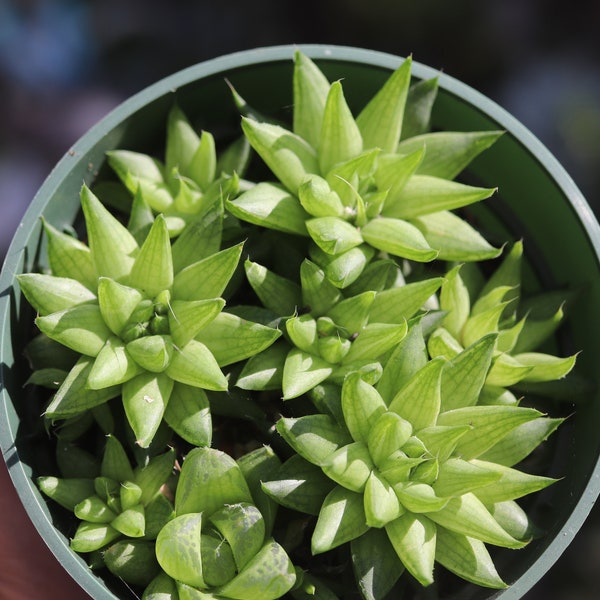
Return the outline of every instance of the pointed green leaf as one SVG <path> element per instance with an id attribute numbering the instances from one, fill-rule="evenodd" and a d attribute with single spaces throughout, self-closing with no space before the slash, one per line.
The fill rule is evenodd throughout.
<path id="1" fill-rule="evenodd" d="M 436 494 L 441 497 L 449 497 L 460 496 L 465 493 L 477 490 L 475 493 L 478 495 L 478 488 L 486 486 L 499 480 L 501 476 L 499 472 L 485 467 L 481 461 L 466 461 L 459 458 L 450 458 L 440 465 L 439 474 L 437 479 L 432 486 Z"/>
<path id="2" fill-rule="evenodd" d="M 308 306 L 312 315 L 316 317 L 325 314 L 336 305 L 341 298 L 341 294 L 338 288 L 329 281 L 321 268 L 306 258 L 301 264 L 300 270 L 300 274 L 302 293 L 302 302 L 304 306 Z"/>
<path id="3" fill-rule="evenodd" d="M 450 499 L 444 508 L 438 511 L 428 514 L 429 518 L 442 527 L 454 532 L 478 539 L 486 543 L 509 548 L 522 548 L 525 543 L 515 539 L 502 529 L 482 503 L 473 493 L 468 493 L 459 497 Z"/>
<path id="4" fill-rule="evenodd" d="M 408 57 L 403 62 L 392 74 L 383 86 L 369 102 L 357 118 L 357 123 L 363 136 L 365 148 L 378 147 L 388 152 L 394 152 L 400 139 L 405 106 L 411 79 L 412 58 Z"/>
<path id="5" fill-rule="evenodd" d="M 426 148 L 425 157 L 418 170 L 420 174 L 434 176 L 452 180 L 477 156 L 492 145 L 505 132 L 499 131 L 480 131 L 470 132 L 440 131 L 418 135 L 402 141 L 397 148 L 397 153 L 409 153 L 421 148 Z"/>
<path id="6" fill-rule="evenodd" d="M 113 386 L 99 390 L 90 390 L 86 384 L 93 365 L 93 358 L 82 356 L 74 366 L 52 399 L 44 414 L 49 418 L 59 419 L 79 414 L 87 410 L 100 405 L 120 394 L 120 386 Z"/>
<path id="7" fill-rule="evenodd" d="M 366 326 L 369 319 L 370 310 L 376 296 L 375 291 L 367 291 L 347 298 L 337 303 L 327 314 L 336 324 L 344 329 L 351 335 L 359 332 Z"/>
<path id="8" fill-rule="evenodd" d="M 383 211 L 383 216 L 399 219 L 408 219 L 418 217 L 422 215 L 460 208 L 487 198 L 494 193 L 495 189 L 481 188 L 426 175 L 413 175 L 404 187 L 398 201 L 394 203 L 386 202 Z"/>
<path id="9" fill-rule="evenodd" d="M 104 321 L 97 304 L 81 304 L 52 314 L 36 318 L 35 322 L 42 333 L 63 345 L 79 353 L 92 357 L 98 354 L 111 334 Z"/>
<path id="10" fill-rule="evenodd" d="M 370 311 L 370 322 L 389 323 L 400 323 L 413 317 L 437 291 L 444 282 L 444 278 L 432 277 L 424 280 L 395 287 L 378 292 L 376 296 Z"/>
<path id="11" fill-rule="evenodd" d="M 101 313 L 106 324 L 115 335 L 121 335 L 125 327 L 129 322 L 135 310 L 143 298 L 142 294 L 136 289 L 118 283 L 112 279 L 105 277 L 98 278 L 98 300 Z"/>
<path id="12" fill-rule="evenodd" d="M 58 230 L 46 221 L 42 220 L 44 230 L 48 243 L 48 264 L 54 276 L 63 277 L 79 281 L 89 289 L 95 291 L 97 284 L 97 273 L 90 249 L 84 244 L 72 236 Z"/>
<path id="13" fill-rule="evenodd" d="M 351 373 L 345 378 L 342 389 L 341 404 L 345 422 L 354 440 L 358 442 L 366 442 L 369 438 L 369 433 L 379 418 L 387 409 L 385 403 L 375 388 L 367 383 L 361 378 L 359 373 Z"/>
<path id="14" fill-rule="evenodd" d="M 120 441 L 113 435 L 108 435 L 106 438 L 106 443 L 103 455 L 101 467 L 101 475 L 121 483 L 127 481 L 132 481 L 134 477 L 132 468 L 128 457 Z"/>
<path id="15" fill-rule="evenodd" d="M 125 347 L 130 357 L 145 370 L 157 373 L 163 372 L 167 367 L 171 361 L 174 352 L 174 348 L 172 340 L 170 336 L 160 335 L 151 335 L 138 338 L 128 343 Z"/>
<path id="16" fill-rule="evenodd" d="M 168 315 L 170 333 L 176 346 L 182 348 L 190 341 L 219 314 L 225 305 L 225 301 L 221 298 L 208 299 L 193 301 L 185 301 L 175 300 L 171 303 Z"/>
<path id="17" fill-rule="evenodd" d="M 101 523 L 108 524 L 115 519 L 116 515 L 97 495 L 92 495 L 78 503 L 73 509 L 74 514 L 78 519 L 92 523 Z"/>
<path id="18" fill-rule="evenodd" d="M 501 264 L 491 276 L 487 280 L 480 293 L 480 298 L 486 295 L 496 288 L 501 287 L 506 287 L 512 289 L 513 293 L 504 299 L 517 298 L 519 295 L 519 287 L 521 283 L 522 258 L 523 254 L 523 244 L 522 240 L 515 242 L 503 259 Z"/>
<path id="19" fill-rule="evenodd" d="M 228 383 L 215 358 L 208 348 L 202 343 L 196 340 L 192 340 L 183 349 L 175 349 L 172 359 L 166 370 L 166 374 L 174 380 L 191 386 L 203 388 L 208 390 L 223 391 L 227 389 Z"/>
<path id="20" fill-rule="evenodd" d="M 428 484 L 415 481 L 399 482 L 393 486 L 397 496 L 403 506 L 412 513 L 418 514 L 425 513 L 429 515 L 442 509 L 447 503 L 448 499 L 443 497 L 439 497 L 432 486 Z"/>
<path id="21" fill-rule="evenodd" d="M 518 363 L 531 368 L 522 380 L 526 382 L 535 382 L 552 381 L 560 379 L 564 377 L 571 371 L 575 364 L 577 355 L 573 355 L 565 358 L 557 357 L 552 355 L 536 352 L 530 352 L 513 355 L 513 357 Z"/>
<path id="22" fill-rule="evenodd" d="M 238 244 L 196 262 L 181 270 L 174 278 L 172 291 L 174 300 L 185 300 L 189 301 L 220 297 L 225 289 L 237 267 L 242 250 L 243 244 Z"/>
<path id="23" fill-rule="evenodd" d="M 293 129 L 295 133 L 303 138 L 316 149 L 320 139 L 321 127 L 325 105 L 329 91 L 330 84 L 326 78 L 314 62 L 299 50 L 294 53 L 294 73 L 293 84 L 294 100 Z"/>
<path id="24" fill-rule="evenodd" d="M 337 217 L 329 216 L 310 219 L 305 223 L 310 236 L 323 251 L 329 254 L 339 254 L 357 246 L 363 243 L 362 237 L 358 229 L 346 221 Z"/>
<path id="25" fill-rule="evenodd" d="M 77 280 L 38 273 L 17 274 L 17 279 L 21 290 L 29 302 L 41 316 L 64 310 L 74 306 L 95 301 L 96 297 L 91 291 Z"/>
<path id="26" fill-rule="evenodd" d="M 233 504 L 239 502 L 253 502 L 248 486 L 238 465 L 234 459 L 219 450 L 204 447 L 194 449 L 189 452 L 184 460 L 176 493 L 175 502 L 175 508 L 178 515 L 190 513 L 203 513 L 207 519 L 225 504 Z"/>
<path id="27" fill-rule="evenodd" d="M 418 150 L 407 154 L 384 154 L 379 158 L 374 178 L 378 189 L 386 192 L 384 203 L 394 204 L 401 201 L 402 193 L 404 187 L 410 178 L 416 171 L 423 158 L 424 150 Z"/>
<path id="28" fill-rule="evenodd" d="M 404 511 L 393 488 L 377 470 L 373 470 L 370 474 L 365 486 L 364 493 L 364 507 L 367 526 L 380 528 L 399 517 Z"/>
<path id="29" fill-rule="evenodd" d="M 263 306 L 278 315 L 285 316 L 291 315 L 295 313 L 301 305 L 302 301 L 302 292 L 299 285 L 295 282 L 291 280 L 280 276 L 263 266 L 248 259 L 244 264 L 246 275 L 248 281 L 259 298 Z"/>
<path id="30" fill-rule="evenodd" d="M 433 583 L 433 575 L 436 541 L 436 534 L 437 528 L 428 517 L 406 513 L 397 519 L 389 523 L 385 527 L 386 532 L 393 546 L 396 553 L 405 567 L 424 587 Z"/>
<path id="31" fill-rule="evenodd" d="M 326 496 L 334 487 L 334 482 L 327 477 L 319 467 L 307 461 L 299 455 L 294 455 L 289 459 L 272 475 L 262 482 L 262 489 L 279 504 L 293 510 L 312 515 L 318 515 Z"/>
<path id="32" fill-rule="evenodd" d="M 435 424 L 440 410 L 441 400 L 441 383 L 442 371 L 447 362 L 443 359 L 439 358 L 430 361 L 426 366 L 419 370 L 395 396 L 390 404 L 389 409 L 410 422 L 416 431 Z"/>
<path id="33" fill-rule="evenodd" d="M 409 90 L 406 102 L 404 120 L 401 138 L 409 138 L 427 132 L 430 127 L 431 113 L 433 105 L 437 96 L 438 86 L 438 76 L 430 79 L 419 81 L 411 86 Z"/>
<path id="34" fill-rule="evenodd" d="M 265 600 L 274 600 L 281 597 L 289 591 L 295 583 L 296 575 L 294 567 L 282 546 L 273 540 L 266 542 L 262 549 L 251 559 L 243 570 L 229 582 L 219 588 L 218 595 L 224 597 L 235 598 L 239 600 L 253 600 L 259 597 Z"/>
<path id="35" fill-rule="evenodd" d="M 402 340 L 406 334 L 407 328 L 407 323 L 398 324 L 372 323 L 363 328 L 356 339 L 352 343 L 350 350 L 344 359 L 344 364 L 349 364 L 355 362 L 366 362 L 373 361 L 384 354 Z"/>
<path id="36" fill-rule="evenodd" d="M 384 529 L 371 528 L 361 536 L 351 541 L 351 550 L 353 569 L 361 593 L 366 600 L 377 600 L 385 597 L 402 574 L 404 567 L 397 556 Z"/>
<path id="37" fill-rule="evenodd" d="M 167 482 L 171 475 L 175 466 L 176 455 L 173 448 L 169 448 L 167 451 L 153 457 L 145 464 L 136 468 L 134 472 L 133 481 L 141 490 L 140 502 L 147 507 L 147 518 L 148 516 L 149 506 L 154 499 L 158 496 L 162 496 L 161 489 L 163 485 Z"/>
<path id="38" fill-rule="evenodd" d="M 131 538 L 136 538 L 143 537 L 145 533 L 145 515 L 143 507 L 140 505 L 136 505 L 136 506 L 123 511 L 111 522 L 111 527 L 112 527 L 124 535 Z"/>
<path id="39" fill-rule="evenodd" d="M 173 283 L 173 265 L 171 251 L 171 244 L 164 216 L 158 215 L 132 266 L 129 281 L 130 285 L 139 290 L 144 292 L 147 297 L 153 298 L 164 290 L 170 289 Z"/>
<path id="40" fill-rule="evenodd" d="M 336 192 L 331 189 L 327 181 L 318 175 L 309 175 L 299 188 L 298 195 L 302 207 L 311 215 L 315 217 L 342 217 L 344 213 L 344 206 L 340 198 Z"/>
<path id="41" fill-rule="evenodd" d="M 288 354 L 286 358 L 283 370 L 283 399 L 289 399 L 294 398 L 299 396 L 310 390 L 323 381 L 332 373 L 333 369 L 331 365 L 320 357 L 303 351 L 297 348 L 293 348 Z"/>
<path id="42" fill-rule="evenodd" d="M 361 230 L 363 239 L 373 247 L 396 256 L 420 262 L 429 262 L 437 257 L 438 251 L 430 246 L 419 230 L 409 222 L 394 218 L 381 217 L 370 221 Z"/>
<path id="43" fill-rule="evenodd" d="M 181 438 L 195 446 L 210 446 L 212 439 L 212 421 L 208 397 L 203 389 L 175 382 L 170 399 L 164 414 L 164 418 L 167 423 Z"/>
<path id="44" fill-rule="evenodd" d="M 205 130 L 201 132 L 199 144 L 192 158 L 188 171 L 182 171 L 183 175 L 188 175 L 203 191 L 206 190 L 216 177 L 217 157 L 214 136 L 209 132 Z"/>
<path id="45" fill-rule="evenodd" d="M 330 550 L 359 537 L 368 530 L 363 505 L 363 495 L 348 490 L 338 485 L 327 495 L 320 512 L 311 540 L 311 549 L 313 556 Z"/>
<path id="46" fill-rule="evenodd" d="M 477 585 L 489 588 L 500 589 L 508 587 L 502 580 L 498 574 L 491 558 L 483 542 L 442 528 L 438 528 L 435 559 L 448 570 L 462 578 Z"/>
<path id="47" fill-rule="evenodd" d="M 360 131 L 345 100 L 341 82 L 337 81 L 330 86 L 324 111 L 320 135 L 318 151 L 319 165 L 321 173 L 325 175 L 337 164 L 348 160 L 361 153 L 363 146 Z"/>
<path id="48" fill-rule="evenodd" d="M 85 218 L 90 250 L 98 276 L 105 276 L 110 277 L 118 281 L 129 275 L 134 261 L 134 257 L 138 250 L 138 246 L 136 240 L 123 225 L 105 208 L 94 194 L 84 185 L 81 191 L 81 203 Z"/>
<path id="49" fill-rule="evenodd" d="M 365 485 L 374 466 L 371 459 L 367 446 L 362 442 L 354 442 L 340 448 L 328 456 L 322 465 L 323 472 L 331 479 L 340 485 L 354 492 L 360 492 L 364 491 Z"/>
<path id="50" fill-rule="evenodd" d="M 74 507 L 81 502 L 94 494 L 94 487 L 93 480 L 89 478 L 60 478 L 52 476 L 37 477 L 36 482 L 41 491 L 47 496 L 68 510 L 73 511 Z"/>
<path id="51" fill-rule="evenodd" d="M 478 457 L 501 440 L 514 429 L 520 425 L 536 419 L 541 416 L 540 412 L 534 409 L 515 406 L 475 406 L 471 407 L 460 408 L 441 413 L 438 418 L 437 425 L 462 426 L 468 425 L 473 428 L 462 437 L 457 444 L 456 453 L 466 460 Z"/>
<path id="52" fill-rule="evenodd" d="M 122 388 L 123 402 L 127 419 L 133 430 L 138 445 L 144 448 L 149 446 L 162 420 L 173 386 L 173 380 L 165 374 L 158 374 L 145 372 L 124 383 Z"/>
<path id="53" fill-rule="evenodd" d="M 301 456 L 306 460 L 317 466 L 324 464 L 328 457 L 340 447 L 352 442 L 350 435 L 329 416 L 322 414 L 317 414 L 294 418 L 281 418 L 277 423 L 277 430 L 289 445 Z"/>
<path id="54" fill-rule="evenodd" d="M 506 353 L 502 353 L 495 358 L 491 368 L 486 379 L 486 386 L 506 387 L 514 385 L 525 378 L 532 370 L 532 366 L 522 364 L 513 357 Z"/>
<path id="55" fill-rule="evenodd" d="M 336 287 L 343 289 L 352 284 L 360 275 L 366 266 L 375 254 L 374 249 L 365 244 L 354 248 L 335 256 L 328 255 L 319 249 L 311 251 L 311 257 L 324 271 L 328 280 Z"/>
<path id="56" fill-rule="evenodd" d="M 78 527 L 76 532 L 70 542 L 70 548 L 76 552 L 82 553 L 93 552 L 102 548 L 122 535 L 122 534 L 108 524 L 100 523 L 91 523 L 83 521 Z"/>
<path id="57" fill-rule="evenodd" d="M 472 428 L 468 425 L 458 426 L 446 426 L 437 425 L 419 430 L 419 438 L 426 447 L 428 452 L 437 458 L 440 463 L 446 460 L 453 454 L 459 439 Z"/>
<path id="58" fill-rule="evenodd" d="M 228 365 L 248 358 L 257 354 L 268 347 L 281 336 L 281 332 L 277 329 L 246 320 L 230 313 L 220 312 L 211 322 L 204 326 L 196 336 L 196 340 L 202 342 L 212 354 L 220 366 Z"/>
<path id="59" fill-rule="evenodd" d="M 242 120 L 242 128 L 246 137 L 254 149 L 284 186 L 295 195 L 300 185 L 304 181 L 307 174 L 319 173 L 319 166 L 315 150 L 301 137 L 294 133 L 277 125 L 266 123 L 260 123 L 244 116 Z"/>
<path id="60" fill-rule="evenodd" d="M 429 245 L 439 251 L 438 258 L 442 260 L 453 261 L 480 261 L 497 257 L 503 250 L 494 247 L 473 227 L 467 221 L 448 211 L 441 211 L 419 216 L 413 219 L 410 222 L 419 229 Z"/>
<path id="61" fill-rule="evenodd" d="M 372 459 L 378 465 L 383 464 L 391 455 L 402 447 L 412 434 L 412 425 L 407 421 L 395 413 L 388 411 L 380 415 L 368 432 L 367 437 L 367 442 Z"/>
<path id="62" fill-rule="evenodd" d="M 170 109 L 167 119 L 167 126 L 165 152 L 165 162 L 166 170 L 169 174 L 175 169 L 189 177 L 188 168 L 197 149 L 200 142 L 200 138 L 194 130 L 181 108 L 176 105 Z"/>
<path id="63" fill-rule="evenodd" d="M 227 210 L 236 217 L 244 221 L 270 229 L 305 236 L 307 235 L 305 221 L 311 217 L 301 205 L 296 197 L 279 185 L 267 182 L 261 182 L 243 193 L 234 200 L 225 202 Z"/>
<path id="64" fill-rule="evenodd" d="M 282 388 L 283 374 L 283 370 L 286 358 L 289 351 L 289 346 L 284 342 L 276 342 L 259 353 L 256 354 L 247 360 L 236 382 L 236 386 L 246 390 L 278 390 Z"/>
<path id="65" fill-rule="evenodd" d="M 471 306 L 469 292 L 460 274 L 461 266 L 457 266 L 449 271 L 446 275 L 446 280 L 442 286 L 440 294 L 440 308 L 448 313 L 444 319 L 444 326 L 457 340 L 460 336 L 463 328 L 470 314 Z"/>

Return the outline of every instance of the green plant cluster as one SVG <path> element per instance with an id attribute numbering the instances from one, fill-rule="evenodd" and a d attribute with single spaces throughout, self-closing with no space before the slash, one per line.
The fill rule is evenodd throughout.
<path id="1" fill-rule="evenodd" d="M 128 193 L 125 214 L 100 201 L 115 184 L 80 191 L 86 229 L 81 240 L 45 222 L 49 271 L 18 276 L 23 294 L 37 312 L 38 334 L 27 347 L 33 373 L 29 382 L 53 389 L 43 420 L 57 440 L 58 474 L 44 474 L 37 482 L 44 493 L 74 514 L 78 522 L 70 547 L 142 591 L 144 600 L 344 598 L 358 590 L 365 599 L 382 599 L 408 579 L 426 587 L 434 582 L 437 565 L 471 583 L 492 588 L 506 588 L 487 547 L 522 548 L 539 532 L 517 500 L 556 481 L 519 467 L 563 422 L 531 406 L 522 395 L 545 392 L 574 368 L 575 356 L 561 358 L 546 349 L 563 317 L 563 298 L 552 292 L 525 299 L 522 288 L 523 241 L 491 245 L 474 223 L 457 211 L 490 197 L 496 191 L 454 181 L 467 165 L 501 136 L 500 132 L 428 132 L 437 80 L 411 82 L 411 60 L 407 58 L 355 118 L 347 105 L 341 81 L 330 83 L 308 56 L 295 54 L 292 126 L 261 118 L 234 89 L 234 99 L 244 112 L 241 137 L 220 154 L 210 132 L 198 133 L 178 106 L 168 116 L 164 162 L 138 151 L 110 151 L 108 162 Z M 253 168 L 260 163 L 271 171 L 267 178 L 253 179 Z M 351 568 L 352 579 L 338 576 Z"/>

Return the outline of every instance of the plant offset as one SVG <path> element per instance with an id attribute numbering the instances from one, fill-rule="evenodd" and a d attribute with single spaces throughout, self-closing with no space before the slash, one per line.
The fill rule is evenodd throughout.
<path id="1" fill-rule="evenodd" d="M 521 548 L 540 532 L 517 500 L 553 484 L 556 479 L 527 472 L 523 464 L 563 422 L 529 399 L 556 390 L 575 365 L 575 357 L 555 357 L 552 339 L 563 318 L 563 298 L 554 291 L 523 298 L 521 275 L 526 241 L 488 242 L 467 207 L 493 196 L 495 190 L 455 181 L 469 163 L 499 139 L 501 132 L 428 132 L 429 119 L 437 88 L 436 80 L 411 83 L 411 61 L 407 58 L 372 99 L 353 116 L 340 81 L 330 83 L 308 56 L 295 54 L 293 120 L 287 126 L 258 113 L 233 89 L 233 98 L 243 113 L 240 137 L 223 150 L 207 130 L 199 134 L 177 105 L 168 116 L 165 153 L 159 158 L 129 150 L 110 151 L 108 161 L 118 179 L 80 191 L 85 228 L 80 240 L 44 221 L 49 271 L 18 276 L 23 294 L 37 312 L 38 333 L 26 348 L 33 371 L 29 382 L 53 390 L 42 417 L 57 446 L 57 470 L 38 477 L 39 489 L 74 515 L 70 543 L 101 575 L 105 567 L 146 599 L 234 599 L 400 597 L 414 586 L 430 586 L 442 572 L 488 588 L 506 588 L 487 547 Z"/>

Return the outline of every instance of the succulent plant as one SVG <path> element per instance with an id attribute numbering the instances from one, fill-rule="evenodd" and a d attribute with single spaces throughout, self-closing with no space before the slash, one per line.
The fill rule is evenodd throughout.
<path id="1" fill-rule="evenodd" d="M 308 56 L 295 54 L 292 127 L 263 118 L 234 90 L 234 98 L 243 111 L 243 138 L 218 158 L 214 137 L 197 133 L 177 106 L 169 112 L 164 161 L 130 150 L 111 151 L 108 160 L 133 199 L 125 225 L 101 203 L 111 186 L 81 192 L 87 244 L 45 223 L 50 273 L 19 275 L 21 290 L 37 312 L 38 335 L 27 348 L 34 371 L 29 381 L 54 390 L 43 416 L 66 449 L 93 427 L 108 437 L 98 474 L 84 478 L 62 458 L 62 477 L 42 476 L 39 487 L 82 521 L 71 543 L 74 550 L 104 555 L 101 562 L 120 578 L 144 589 L 144 600 L 199 598 L 342 598 L 358 589 L 363 598 L 381 600 L 394 591 L 405 570 L 423 587 L 434 583 L 436 563 L 466 581 L 490 588 L 506 587 L 487 547 L 521 548 L 539 531 L 516 500 L 551 485 L 556 479 L 527 471 L 522 462 L 562 423 L 517 397 L 532 390 L 542 394 L 573 369 L 576 357 L 558 358 L 550 341 L 564 314 L 556 292 L 530 299 L 520 287 L 523 242 L 514 243 L 490 276 L 490 262 L 501 254 L 459 210 L 492 196 L 494 190 L 454 181 L 474 157 L 493 144 L 501 132 L 427 132 L 437 81 L 411 83 L 411 59 L 405 60 L 355 119 L 346 101 L 341 81 L 330 83 Z M 250 146 L 272 172 L 266 180 L 247 160 Z M 156 503 L 161 513 L 147 528 Z M 344 577 L 350 563 L 356 582 Z M 229 440 L 230 429 L 242 436 Z"/>

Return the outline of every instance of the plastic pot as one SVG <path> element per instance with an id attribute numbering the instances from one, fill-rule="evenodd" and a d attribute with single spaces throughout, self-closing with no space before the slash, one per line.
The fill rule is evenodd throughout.
<path id="1" fill-rule="evenodd" d="M 197 127 L 209 129 L 219 141 L 230 138 L 239 132 L 239 117 L 224 79 L 229 79 L 252 106 L 267 114 L 290 117 L 293 46 L 281 46 L 236 53 L 193 66 L 156 83 L 123 103 L 82 137 L 57 165 L 34 198 L 10 246 L 2 272 L 0 287 L 0 358 L 1 367 L 0 438 L 2 452 L 23 505 L 48 546 L 69 573 L 90 596 L 99 599 L 135 597 L 124 586 L 109 577 L 103 580 L 92 573 L 82 559 L 68 549 L 68 537 L 74 529 L 66 515 L 42 497 L 31 478 L 48 471 L 51 451 L 39 417 L 42 407 L 32 386 L 23 387 L 29 373 L 21 352 L 30 334 L 33 315 L 16 286 L 15 275 L 44 262 L 40 215 L 59 228 L 73 224 L 78 217 L 79 191 L 83 181 L 91 185 L 106 173 L 105 152 L 119 147 L 149 152 L 162 147 L 167 112 L 176 100 Z M 433 129 L 458 130 L 504 129 L 506 134 L 468 168 L 467 179 L 480 185 L 500 188 L 497 196 L 472 212 L 490 239 L 524 238 L 529 279 L 524 284 L 530 289 L 584 287 L 583 292 L 558 341 L 562 355 L 582 350 L 577 364 L 581 372 L 593 379 L 597 374 L 596 358 L 600 353 L 600 322 L 595 308 L 600 305 L 600 229 L 588 205 L 569 176 L 539 141 L 499 106 L 467 86 L 418 63 L 412 63 L 415 80 L 439 76 L 439 92 L 433 115 Z M 600 491 L 599 438 L 600 398 L 594 392 L 575 405 L 562 403 L 558 410 L 565 414 L 575 413 L 552 438 L 552 459 L 547 474 L 564 479 L 536 497 L 529 508 L 536 522 L 548 532 L 521 551 L 501 551 L 494 557 L 500 574 L 512 586 L 503 591 L 490 591 L 466 585 L 447 593 L 440 585 L 438 597 L 483 598 L 520 598 L 549 570 L 583 524 Z M 330 46 L 300 46 L 301 50 L 317 61 L 331 81 L 343 77 L 345 93 L 352 107 L 360 108 L 403 59 L 392 55 L 360 49 Z"/>

